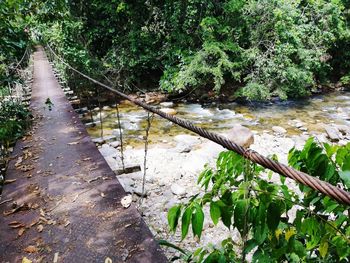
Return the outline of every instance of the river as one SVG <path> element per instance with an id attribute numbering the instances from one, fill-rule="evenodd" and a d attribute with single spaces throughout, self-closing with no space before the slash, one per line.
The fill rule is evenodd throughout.
<path id="1" fill-rule="evenodd" d="M 281 126 L 287 130 L 287 135 L 312 134 L 319 134 L 324 132 L 324 125 L 332 123 L 350 125 L 350 92 L 335 92 L 324 95 L 315 96 L 309 99 L 283 101 L 272 103 L 248 103 L 244 104 L 230 103 L 213 103 L 207 104 L 185 103 L 175 103 L 170 107 L 177 111 L 176 116 L 192 121 L 196 125 L 215 132 L 225 132 L 235 124 L 239 123 L 257 132 L 267 131 L 271 130 L 273 126 Z M 124 101 L 119 105 L 121 126 L 124 139 L 127 145 L 131 145 L 135 147 L 140 147 L 144 142 L 145 128 L 147 124 L 147 113 L 141 108 Z M 171 137 L 189 132 L 184 129 L 165 120 L 155 115 L 152 122 L 149 140 L 150 144 L 154 144 L 171 142 Z M 113 107 L 105 107 L 102 111 L 103 123 L 103 135 L 119 135 L 117 116 L 117 110 Z M 101 137 L 101 125 L 88 128 L 88 133 L 94 138 Z M 99 110 L 94 110 L 93 115 L 94 121 L 99 121 Z M 90 122 L 91 120 L 87 115 L 84 122 Z"/>

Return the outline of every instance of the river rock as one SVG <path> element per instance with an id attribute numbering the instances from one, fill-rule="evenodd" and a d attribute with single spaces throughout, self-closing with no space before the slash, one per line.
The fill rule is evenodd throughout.
<path id="1" fill-rule="evenodd" d="M 161 102 L 159 105 L 165 108 L 173 107 L 174 105 L 174 103 L 172 102 Z"/>
<path id="2" fill-rule="evenodd" d="M 119 141 L 114 141 L 108 144 L 110 145 L 110 146 L 114 148 L 118 148 L 121 144 Z"/>
<path id="3" fill-rule="evenodd" d="M 184 196 L 186 193 L 186 192 L 185 188 L 176 183 L 175 183 L 171 185 L 171 190 L 174 195 L 180 196 Z"/>
<path id="4" fill-rule="evenodd" d="M 335 127 L 338 131 L 344 135 L 350 134 L 350 127 L 346 125 L 335 125 Z"/>
<path id="5" fill-rule="evenodd" d="M 332 141 L 339 141 L 340 137 L 339 131 L 335 128 L 331 126 L 327 125 L 326 127 L 325 125 L 325 130 L 327 134 L 327 137 Z"/>
<path id="6" fill-rule="evenodd" d="M 112 109 L 110 106 L 104 106 L 102 109 L 106 111 L 108 111 Z"/>
<path id="7" fill-rule="evenodd" d="M 93 142 L 96 144 L 101 145 L 104 143 L 105 143 L 105 142 L 104 138 L 100 137 L 98 138 L 93 138 L 92 141 Z"/>
<path id="8" fill-rule="evenodd" d="M 245 148 L 247 148 L 252 144 L 254 143 L 254 135 L 251 131 L 251 130 L 241 125 L 237 124 L 232 127 L 226 135 L 227 138 L 233 142 Z"/>
<path id="9" fill-rule="evenodd" d="M 188 153 L 192 150 L 192 146 L 184 143 L 179 143 L 176 147 L 176 151 L 180 153 Z"/>
<path id="10" fill-rule="evenodd" d="M 273 126 L 272 129 L 275 133 L 283 134 L 287 133 L 286 129 L 282 128 L 284 127 L 277 126 Z"/>
<path id="11" fill-rule="evenodd" d="M 172 115 L 176 115 L 177 113 L 178 112 L 174 109 L 170 108 L 162 108 L 159 110 L 167 114 Z"/>

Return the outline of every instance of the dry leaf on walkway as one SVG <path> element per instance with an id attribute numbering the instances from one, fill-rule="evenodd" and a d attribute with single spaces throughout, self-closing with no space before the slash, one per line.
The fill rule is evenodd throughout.
<path id="1" fill-rule="evenodd" d="M 37 248 L 34 246 L 29 246 L 25 248 L 24 251 L 28 253 L 34 253 L 38 252 Z"/>
<path id="2" fill-rule="evenodd" d="M 29 171 L 35 168 L 34 167 L 33 165 L 22 165 L 19 169 L 24 172 Z"/>
<path id="3" fill-rule="evenodd" d="M 15 164 L 15 166 L 16 168 L 20 166 L 23 160 L 22 156 L 20 156 L 17 160 Z"/>
<path id="4" fill-rule="evenodd" d="M 25 227 L 25 225 L 19 222 L 15 221 L 14 221 L 10 223 L 9 222 L 10 227 L 15 229 L 16 228 Z"/>
<path id="5" fill-rule="evenodd" d="M 37 226 L 37 230 L 39 233 L 42 232 L 44 227 L 43 228 L 43 224 L 42 226 L 41 224 Z"/>
<path id="6" fill-rule="evenodd" d="M 8 211 L 4 211 L 3 214 L 5 216 L 11 215 L 11 214 L 15 213 L 25 207 L 24 206 L 23 204 L 13 209 Z"/>
<path id="7" fill-rule="evenodd" d="M 69 145 L 75 145 L 79 144 L 79 141 L 75 141 L 75 142 L 66 143 Z"/>
<path id="8" fill-rule="evenodd" d="M 5 179 L 4 184 L 8 184 L 12 183 L 16 181 L 16 179 L 12 179 L 10 180 L 6 180 Z"/>
<path id="9" fill-rule="evenodd" d="M 19 237 L 23 235 L 25 231 L 25 228 L 20 228 L 18 232 L 18 235 Z"/>
<path id="10" fill-rule="evenodd" d="M 32 261 L 25 257 L 22 259 L 22 263 L 32 263 Z"/>
<path id="11" fill-rule="evenodd" d="M 130 195 L 128 195 L 126 196 L 121 199 L 121 203 L 124 208 L 127 208 L 131 205 L 132 201 L 132 196 Z"/>
<path id="12" fill-rule="evenodd" d="M 54 255 L 53 263 L 57 263 L 58 262 L 59 254 L 57 251 Z"/>

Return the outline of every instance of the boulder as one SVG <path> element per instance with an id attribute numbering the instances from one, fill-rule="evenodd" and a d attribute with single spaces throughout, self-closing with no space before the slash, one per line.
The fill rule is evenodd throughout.
<path id="1" fill-rule="evenodd" d="M 282 128 L 284 127 L 277 126 L 273 126 L 272 129 L 275 133 L 283 134 L 287 133 L 286 129 Z"/>
<path id="2" fill-rule="evenodd" d="M 327 125 L 326 127 L 325 125 L 325 130 L 328 138 L 332 141 L 339 141 L 339 140 L 341 137 L 339 131 L 335 128 L 331 126 Z"/>
<path id="3" fill-rule="evenodd" d="M 159 110 L 167 114 L 172 115 L 176 115 L 177 113 L 178 112 L 174 109 L 170 108 L 162 108 Z"/>
<path id="4" fill-rule="evenodd" d="M 251 131 L 251 130 L 241 125 L 237 124 L 232 127 L 226 135 L 227 139 L 228 139 L 237 144 L 245 148 L 247 148 L 252 144 L 254 143 L 254 135 Z"/>

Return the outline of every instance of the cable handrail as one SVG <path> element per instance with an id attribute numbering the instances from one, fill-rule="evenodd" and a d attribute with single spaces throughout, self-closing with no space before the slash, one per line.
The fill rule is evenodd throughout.
<path id="1" fill-rule="evenodd" d="M 19 62 L 18 62 L 14 68 L 14 70 L 18 69 L 20 65 L 21 65 L 24 60 L 25 56 L 26 57 L 28 50 L 28 46 L 27 46 L 23 55 Z"/>
<path id="2" fill-rule="evenodd" d="M 207 130 L 196 126 L 191 122 L 166 113 L 150 105 L 132 97 L 120 91 L 92 78 L 76 69 L 66 62 L 58 55 L 54 52 L 49 44 L 46 44 L 53 55 L 59 59 L 62 63 L 75 72 L 94 83 L 102 87 L 139 106 L 150 112 L 151 112 L 201 136 L 239 154 L 245 158 L 256 163 L 281 175 L 292 179 L 297 182 L 316 190 L 338 201 L 347 205 L 350 205 L 350 192 L 345 191 L 345 190 L 303 172 L 297 170 L 291 167 L 266 157 L 253 150 L 244 148 L 221 135 L 208 131 Z"/>

